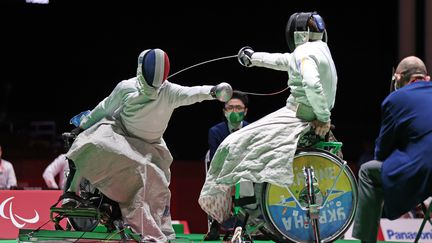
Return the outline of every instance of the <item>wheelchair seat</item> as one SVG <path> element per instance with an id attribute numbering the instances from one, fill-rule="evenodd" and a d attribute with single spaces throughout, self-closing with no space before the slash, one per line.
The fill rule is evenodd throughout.
<path id="1" fill-rule="evenodd" d="M 83 178 L 81 179 L 77 192 L 73 192 L 69 191 L 73 179 L 75 175 L 76 169 L 74 162 L 68 158 L 69 164 L 69 172 L 67 176 L 63 195 L 60 196 L 58 200 L 50 209 L 50 217 L 57 230 L 64 230 L 60 223 L 63 219 L 67 219 L 66 230 L 71 230 L 86 232 L 91 232 L 100 224 L 104 225 L 108 232 L 118 231 L 122 233 L 122 238 L 126 237 L 124 234 L 124 222 L 123 222 L 120 208 L 117 202 L 113 201 L 102 193 L 90 183 L 87 179 Z M 68 150 L 75 137 L 69 133 L 65 133 L 62 135 L 65 142 L 65 148 Z"/>

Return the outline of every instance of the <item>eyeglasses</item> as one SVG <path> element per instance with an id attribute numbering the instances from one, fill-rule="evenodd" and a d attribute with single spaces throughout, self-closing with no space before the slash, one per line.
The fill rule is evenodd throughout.
<path id="1" fill-rule="evenodd" d="M 425 78 L 425 74 L 420 70 L 406 70 L 399 73 L 393 72 L 391 83 L 390 91 L 398 90 L 400 88 L 409 83 L 414 82 L 417 80 L 421 80 Z"/>
<path id="2" fill-rule="evenodd" d="M 227 105 L 226 107 L 225 105 L 225 110 L 230 111 L 234 110 L 237 111 L 242 111 L 246 108 L 244 106 L 238 105 L 232 106 L 234 105 Z"/>
<path id="3" fill-rule="evenodd" d="M 390 92 L 392 92 L 398 90 L 400 87 L 400 79 L 405 75 L 406 71 L 401 72 L 397 73 L 396 72 L 395 68 L 393 66 L 392 71 L 392 76 L 390 86 Z"/>
<path id="4" fill-rule="evenodd" d="M 398 90 L 400 85 L 399 81 L 401 77 L 401 74 L 399 73 L 393 73 L 390 86 L 390 92 Z"/>

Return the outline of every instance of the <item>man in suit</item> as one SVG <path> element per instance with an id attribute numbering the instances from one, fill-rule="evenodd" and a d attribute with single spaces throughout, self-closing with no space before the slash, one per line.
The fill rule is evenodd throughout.
<path id="1" fill-rule="evenodd" d="M 238 91 L 233 91 L 233 94 L 230 100 L 226 102 L 223 109 L 223 113 L 226 119 L 226 120 L 215 125 L 209 129 L 208 137 L 209 149 L 209 159 L 211 160 L 216 150 L 221 142 L 231 133 L 238 130 L 243 127 L 250 123 L 244 120 L 244 119 L 247 114 L 248 110 L 248 97 L 245 93 Z"/>
<path id="2" fill-rule="evenodd" d="M 227 119 L 213 126 L 209 129 L 208 138 L 209 150 L 206 156 L 206 163 L 209 163 L 213 157 L 213 156 L 221 142 L 230 134 L 236 131 L 249 124 L 250 123 L 244 120 L 244 119 L 247 114 L 248 110 L 248 95 L 240 91 L 233 91 L 231 99 L 225 102 L 223 110 L 224 117 Z M 219 240 L 219 230 L 220 226 L 218 222 L 214 220 L 209 216 L 209 221 L 211 224 L 209 232 L 205 236 L 204 240 Z M 249 183 L 248 185 L 243 185 L 250 190 L 253 190 L 253 186 Z M 205 165 L 209 168 L 209 164 Z"/>
<path id="3" fill-rule="evenodd" d="M 381 105 L 382 115 L 382 122 L 379 136 L 376 140 L 374 160 L 367 162 L 360 167 L 358 188 L 359 198 L 358 208 L 353 227 L 353 237 L 360 239 L 362 243 L 376 242 L 380 218 L 383 210 L 386 217 L 392 220 L 399 217 L 429 197 L 432 193 L 432 160 L 430 154 L 432 154 L 432 117 L 431 113 L 432 95 L 432 83 L 427 73 L 426 67 L 422 60 L 412 55 L 403 59 L 398 65 L 394 75 L 394 91 L 388 95 Z"/>

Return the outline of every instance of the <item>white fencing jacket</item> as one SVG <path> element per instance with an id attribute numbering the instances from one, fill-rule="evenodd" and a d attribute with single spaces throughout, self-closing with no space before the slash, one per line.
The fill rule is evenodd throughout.
<path id="1" fill-rule="evenodd" d="M 330 110 L 334 107 L 336 93 L 337 81 L 337 75 L 335 66 L 329 49 L 326 43 L 322 41 L 312 41 L 301 45 L 296 48 L 293 53 L 275 53 L 255 52 L 252 56 L 252 64 L 255 66 L 265 67 L 282 71 L 287 71 L 289 76 L 288 83 L 292 94 L 288 97 L 287 102 L 296 103 L 300 103 L 312 107 L 317 119 L 323 122 L 330 121 Z"/>

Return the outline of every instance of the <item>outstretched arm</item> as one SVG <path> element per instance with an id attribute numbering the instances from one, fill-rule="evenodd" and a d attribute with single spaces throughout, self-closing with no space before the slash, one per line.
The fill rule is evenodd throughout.
<path id="1" fill-rule="evenodd" d="M 174 106 L 175 107 L 183 106 L 188 105 L 206 100 L 210 100 L 217 99 L 221 101 L 225 101 L 230 99 L 232 94 L 232 88 L 228 84 L 224 83 L 214 86 L 205 85 L 201 86 L 192 86 L 192 87 L 177 85 L 179 84 L 170 83 L 166 85 L 167 90 L 168 88 L 169 97 L 167 97 Z"/>
<path id="2" fill-rule="evenodd" d="M 276 53 L 258 52 L 254 52 L 251 47 L 246 46 L 246 47 L 241 48 L 238 54 L 238 60 L 241 65 L 248 67 L 256 66 L 268 68 L 281 71 L 288 71 L 290 53 Z"/>

